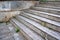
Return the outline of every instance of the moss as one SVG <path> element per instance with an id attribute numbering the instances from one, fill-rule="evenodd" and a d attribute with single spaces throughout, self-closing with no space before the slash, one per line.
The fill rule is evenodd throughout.
<path id="1" fill-rule="evenodd" d="M 4 23 L 5 22 L 0 22 L 0 23 Z"/>
<path id="2" fill-rule="evenodd" d="M 14 15 L 13 18 L 16 18 Z"/>
<path id="3" fill-rule="evenodd" d="M 15 28 L 16 33 L 18 33 L 20 31 L 18 27 Z"/>
<path id="4" fill-rule="evenodd" d="M 46 3 L 48 1 L 46 0 L 39 0 L 40 3 Z"/>
<path id="5" fill-rule="evenodd" d="M 7 23 L 11 22 L 9 20 L 5 22 L 7 26 L 9 24 Z"/>

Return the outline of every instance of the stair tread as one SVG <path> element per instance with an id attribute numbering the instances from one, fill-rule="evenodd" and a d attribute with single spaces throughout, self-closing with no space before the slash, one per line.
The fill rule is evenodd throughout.
<path id="1" fill-rule="evenodd" d="M 28 13 L 26 14 L 30 16 L 38 19 L 49 23 L 60 27 L 60 23 L 52 20 L 50 20 L 46 18 L 40 17 L 35 15 L 29 14 Z"/>
<path id="2" fill-rule="evenodd" d="M 12 19 L 12 21 L 14 21 L 21 29 L 32 38 L 35 40 L 45 40 L 43 39 L 38 35 L 32 31 L 24 25 L 16 20 L 17 19 Z M 21 26 L 22 27 L 20 27 L 20 26 Z"/>
<path id="3" fill-rule="evenodd" d="M 58 39 L 60 39 L 60 33 L 53 31 L 47 28 L 42 26 L 36 22 L 32 20 L 30 20 L 24 17 L 20 16 L 19 17 L 33 25 L 39 29 L 52 36 Z"/>
<path id="4" fill-rule="evenodd" d="M 27 10 L 30 11 L 32 14 L 32 12 L 37 13 L 49 15 L 60 18 L 60 15 L 53 14 L 41 11 L 33 10 L 29 9 L 31 10 Z"/>
<path id="5" fill-rule="evenodd" d="M 59 9 L 60 7 L 58 6 L 48 5 L 44 4 L 46 5 L 38 5 L 34 7 L 45 7 L 52 8 Z"/>
<path id="6" fill-rule="evenodd" d="M 56 11 L 60 11 L 59 9 L 48 8 L 44 7 L 34 7 L 32 8 L 38 9 L 42 9 L 51 10 Z"/>

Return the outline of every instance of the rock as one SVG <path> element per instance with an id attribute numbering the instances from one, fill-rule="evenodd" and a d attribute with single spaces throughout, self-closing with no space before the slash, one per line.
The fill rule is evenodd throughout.
<path id="1" fill-rule="evenodd" d="M 36 2 L 31 1 L 27 2 L 29 1 L 11 1 L 9 2 L 0 2 L 0 11 L 4 11 L 15 10 L 20 10 L 30 8 L 30 7 L 35 5 Z"/>
<path id="2" fill-rule="evenodd" d="M 0 22 L 7 21 L 14 16 L 18 15 L 19 13 L 20 15 L 20 11 L 12 11 L 10 12 L 0 12 Z"/>
<path id="3" fill-rule="evenodd" d="M 23 9 L 27 9 L 31 7 L 34 6 L 35 3 L 31 1 L 28 2 L 28 1 L 10 1 L 10 2 L 0 2 L 0 22 L 6 21 L 5 22 L 8 21 L 10 18 L 18 14 L 20 14 L 20 11 L 17 11 L 17 10 L 23 10 Z M 11 11 L 12 10 L 12 11 Z M 16 11 L 15 11 L 16 10 Z"/>

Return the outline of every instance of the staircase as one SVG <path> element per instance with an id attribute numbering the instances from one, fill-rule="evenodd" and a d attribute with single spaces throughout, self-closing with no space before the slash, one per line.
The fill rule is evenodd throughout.
<path id="1" fill-rule="evenodd" d="M 23 10 L 20 15 L 17 15 L 14 19 L 13 17 L 10 21 L 15 27 L 19 27 L 20 29 L 20 31 L 24 37 L 28 40 L 60 40 L 60 8 L 59 10 L 60 7 L 54 7 L 56 6 L 52 7 L 42 6 L 43 7 L 39 6 L 34 6 L 36 7 L 33 7 L 29 9 Z"/>

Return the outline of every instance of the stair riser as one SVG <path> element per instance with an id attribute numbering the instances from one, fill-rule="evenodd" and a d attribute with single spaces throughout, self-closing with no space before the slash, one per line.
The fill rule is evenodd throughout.
<path id="1" fill-rule="evenodd" d="M 27 40 L 34 40 L 30 37 L 29 37 L 20 27 L 20 31 Z M 15 26 L 17 26 L 17 24 L 16 24 L 12 21 L 10 22 Z M 12 23 L 12 22 L 13 22 L 14 23 Z"/>
<path id="2" fill-rule="evenodd" d="M 25 25 L 29 28 L 44 38 L 44 39 L 48 38 L 50 40 L 49 38 L 51 38 L 52 40 L 57 40 L 44 32 L 40 30 L 31 24 L 22 19 L 20 17 L 19 18 L 18 17 L 15 17 Z M 46 35 L 48 35 L 46 36 Z M 47 37 L 48 36 L 48 37 Z"/>
<path id="3" fill-rule="evenodd" d="M 31 11 L 28 11 L 30 14 L 33 14 L 39 16 L 50 19 L 55 21 L 60 22 L 60 18 L 53 16 L 45 14 L 40 13 L 36 13 Z M 27 12 L 27 11 L 26 11 L 26 12 Z"/>
<path id="4" fill-rule="evenodd" d="M 60 28 L 54 25 L 46 23 L 46 22 L 40 20 L 27 15 L 28 14 L 20 14 L 23 16 L 33 20 L 39 23 L 44 26 L 54 30 L 60 32 Z"/>

